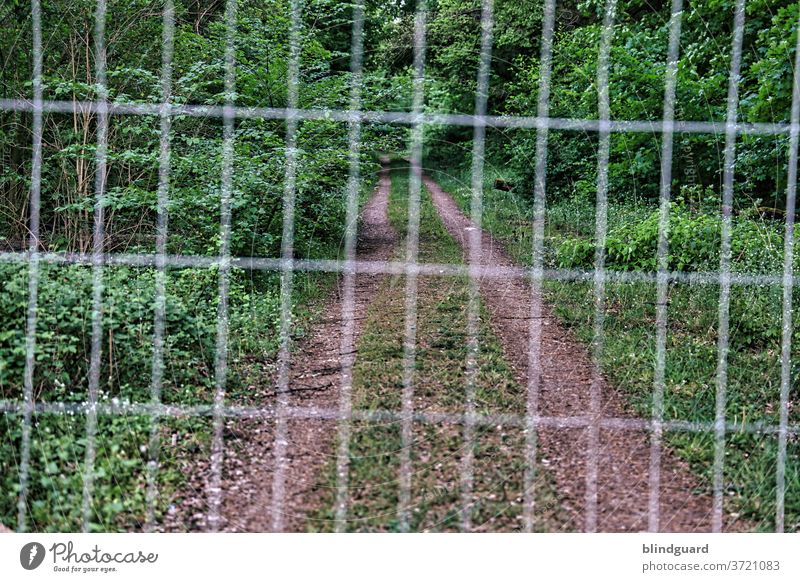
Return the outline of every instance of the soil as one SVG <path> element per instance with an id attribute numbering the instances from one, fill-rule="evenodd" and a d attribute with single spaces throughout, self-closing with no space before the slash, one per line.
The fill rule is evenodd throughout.
<path id="1" fill-rule="evenodd" d="M 231 419 L 226 422 L 221 531 L 271 531 L 272 486 L 275 420 Z M 541 300 L 541 378 L 538 411 L 542 417 L 587 417 L 591 411 L 590 392 L 593 374 L 598 377 L 603 418 L 635 418 L 620 391 L 596 372 L 587 348 L 560 324 L 545 301 Z M 648 530 L 650 435 L 645 429 L 628 430 L 601 428 L 597 450 L 597 530 L 619 532 Z M 307 514 L 319 514 L 320 500 L 333 498 L 331 492 L 322 489 L 320 474 L 335 462 L 336 421 L 313 419 L 289 419 L 283 531 L 317 530 Z M 289 406 L 338 410 L 342 375 L 342 291 L 340 287 L 329 299 L 307 337 L 296 346 L 291 365 Z M 588 428 L 540 426 L 538 463 L 545 468 L 557 492 L 563 530 L 581 530 L 585 528 L 588 439 Z M 517 277 L 485 277 L 480 280 L 480 294 L 491 319 L 490 324 L 520 385 L 527 386 L 529 330 L 532 295 L 529 282 Z M 662 455 L 660 493 L 660 530 L 686 532 L 711 531 L 712 498 L 708 487 L 691 470 L 689 466 L 665 448 Z M 389 261 L 399 240 L 387 217 L 390 182 L 388 163 L 384 163 L 377 189 L 363 211 L 357 250 L 358 261 Z M 184 498 L 167 512 L 164 529 L 168 531 L 206 530 L 208 462 L 193 460 Z M 468 261 L 468 239 L 475 226 L 459 209 L 455 201 L 429 177 L 423 178 L 446 229 L 461 245 Z M 387 274 L 359 274 L 355 276 L 354 343 L 358 340 L 368 309 L 387 281 Z M 501 245 L 489 234 L 483 231 L 479 265 L 490 267 L 516 267 Z M 272 403 L 276 400 L 274 364 L 251 395 L 260 402 Z M 748 530 L 747 524 L 725 515 L 725 530 Z"/>

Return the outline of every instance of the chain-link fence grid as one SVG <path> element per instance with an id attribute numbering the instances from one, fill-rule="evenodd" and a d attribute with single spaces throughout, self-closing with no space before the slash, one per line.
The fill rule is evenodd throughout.
<path id="1" fill-rule="evenodd" d="M 28 290 L 23 399 L 0 401 L 2 413 L 21 415 L 23 430 L 19 454 L 18 531 L 27 530 L 32 424 L 35 415 L 85 415 L 86 443 L 82 502 L 84 530 L 91 528 L 98 419 L 107 416 L 146 416 L 152 420 L 147 467 L 148 529 L 154 526 L 158 484 L 159 421 L 172 417 L 211 417 L 213 430 L 206 522 L 211 530 L 218 528 L 223 495 L 224 421 L 231 418 L 271 419 L 275 423 L 271 529 L 283 530 L 289 419 L 321 419 L 338 425 L 335 517 L 337 530 L 347 528 L 349 448 L 353 422 L 398 422 L 401 426 L 398 515 L 400 530 L 410 529 L 413 426 L 417 423 L 462 425 L 465 453 L 461 461 L 462 528 L 469 531 L 475 432 L 480 427 L 501 424 L 525 429 L 524 530 L 534 528 L 537 433 L 542 427 L 588 430 L 585 530 L 597 530 L 599 433 L 604 429 L 647 432 L 650 436 L 649 485 L 649 529 L 658 531 L 663 437 L 670 431 L 713 435 L 713 532 L 722 530 L 726 436 L 731 432 L 760 434 L 777 441 L 775 531 L 785 529 L 787 439 L 800 433 L 800 427 L 789 422 L 793 290 L 797 280 L 792 268 L 800 106 L 800 64 L 796 63 L 790 123 L 739 123 L 738 96 L 746 0 L 735 2 L 726 121 L 676 121 L 676 83 L 684 0 L 672 0 L 662 121 L 611 120 L 608 70 L 618 1 L 606 0 L 597 72 L 599 119 L 550 118 L 549 113 L 556 1 L 547 0 L 544 5 L 537 111 L 529 117 L 487 115 L 494 29 L 492 0 L 482 1 L 480 53 L 474 114 L 438 114 L 425 112 L 426 0 L 417 0 L 413 42 L 413 104 L 411 112 L 362 111 L 364 9 L 362 0 L 355 2 L 352 28 L 350 104 L 347 110 L 299 109 L 302 1 L 292 0 L 286 108 L 240 106 L 236 102 L 236 0 L 226 2 L 227 39 L 224 62 L 224 89 L 227 96 L 224 105 L 178 104 L 171 101 L 172 63 L 175 40 L 175 10 L 171 0 L 163 6 L 162 102 L 130 104 L 110 102 L 106 89 L 105 0 L 97 0 L 94 40 L 96 100 L 44 100 L 41 1 L 32 0 L 33 47 L 32 100 L 1 99 L 0 110 L 31 114 L 33 124 L 28 251 L 0 253 L 0 262 L 27 265 Z M 591 282 L 594 299 L 592 357 L 599 362 L 604 345 L 604 308 L 607 284 L 646 282 L 656 286 L 656 354 L 651 418 L 610 418 L 602 416 L 600 366 L 593 366 L 590 414 L 571 417 L 542 416 L 537 409 L 541 384 L 542 285 L 550 280 Z M 40 229 L 43 118 L 47 114 L 71 113 L 77 109 L 96 117 L 94 234 L 90 251 L 78 253 L 41 252 Z M 731 229 L 737 137 L 744 135 L 789 136 L 783 275 L 732 273 L 731 269 Z M 92 274 L 91 355 L 86 402 L 40 402 L 35 398 L 34 368 L 48 364 L 36 358 L 41 265 L 88 265 Z M 221 118 L 223 130 L 219 256 L 176 255 L 167 253 L 171 124 L 175 117 Z M 737 286 L 782 287 L 782 313 L 780 413 L 777 425 L 727 419 L 726 405 L 731 289 Z M 656 133 L 662 138 L 657 272 L 606 270 L 605 253 L 607 231 L 609 147 L 613 134 Z M 677 272 L 669 270 L 669 226 L 674 136 L 679 133 L 725 135 L 720 264 L 717 272 Z M 487 128 L 530 129 L 536 132 L 532 267 L 488 267 L 480 265 L 485 136 Z M 159 120 L 160 144 L 156 250 L 149 254 L 107 252 L 104 241 L 108 125 L 113 116 L 148 116 Z M 239 119 L 283 120 L 286 126 L 281 257 L 240 257 L 230 253 L 234 126 Z M 664 409 L 668 292 L 671 283 L 720 286 L 715 421 L 697 422 L 666 419 Z M 349 150 L 344 256 L 342 260 L 297 259 L 294 250 L 298 123 L 309 120 L 328 120 L 347 125 Z M 475 412 L 476 357 L 479 352 L 479 280 L 517 278 L 530 283 L 530 334 L 526 415 L 488 415 Z M 473 128 L 471 221 L 477 226 L 469 235 L 469 264 L 427 264 L 418 262 L 424 129 L 429 126 L 463 126 Z M 459 414 L 414 411 L 418 276 L 469 277 L 465 410 Z M 167 273 L 176 268 L 208 269 L 218 273 L 218 296 L 213 403 L 185 405 L 162 403 Z M 544 254 L 548 133 L 555 130 L 598 134 L 595 253 L 593 270 L 546 268 Z M 106 402 L 99 398 L 103 335 L 104 273 L 116 265 L 155 269 L 155 284 L 151 400 L 145 403 Z M 377 123 L 410 127 L 411 142 L 407 245 L 403 261 L 359 261 L 356 256 L 362 125 Z M 234 406 L 226 402 L 229 335 L 228 299 L 232 268 L 280 273 L 280 319 L 276 400 L 263 406 Z M 340 404 L 337 408 L 293 407 L 290 403 L 293 277 L 299 272 L 331 272 L 343 277 Z M 355 357 L 354 283 L 358 274 L 405 275 L 402 408 L 398 410 L 354 410 L 351 398 Z"/>

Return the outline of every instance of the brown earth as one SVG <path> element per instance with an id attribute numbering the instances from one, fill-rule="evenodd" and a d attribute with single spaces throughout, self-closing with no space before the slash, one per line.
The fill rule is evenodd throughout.
<path id="1" fill-rule="evenodd" d="M 274 460 L 275 420 L 226 420 L 221 531 L 269 531 L 272 526 L 272 483 Z M 645 430 L 600 429 L 597 451 L 597 530 L 602 531 L 642 531 L 648 528 L 650 436 Z M 307 512 L 319 515 L 320 500 L 334 498 L 333 492 L 323 490 L 319 478 L 325 467 L 335 462 L 336 421 L 319 419 L 289 419 L 283 530 L 302 531 L 322 525 L 308 522 Z M 342 288 L 330 297 L 306 339 L 300 342 L 294 352 L 291 367 L 289 408 L 310 407 L 337 411 L 342 377 Z M 549 417 L 587 417 L 590 412 L 590 389 L 594 368 L 587 348 L 562 327 L 546 303 L 542 303 L 540 414 Z M 586 518 L 587 428 L 539 427 L 539 461 L 552 477 L 564 517 L 559 527 L 568 530 L 584 529 Z M 528 385 L 528 343 L 531 306 L 531 285 L 519 278 L 484 277 L 480 281 L 480 293 L 491 319 L 490 324 L 521 387 Z M 661 531 L 710 531 L 712 496 L 687 465 L 665 448 L 662 456 L 660 498 Z M 388 167 L 385 163 L 375 194 L 364 209 L 356 257 L 361 261 L 389 261 L 397 244 L 397 235 L 389 224 L 387 212 L 390 183 Z M 208 466 L 193 461 L 184 499 L 166 515 L 164 530 L 206 529 Z M 469 233 L 474 226 L 448 194 L 426 175 L 425 183 L 446 229 L 461 245 L 467 258 Z M 354 335 L 355 346 L 372 300 L 384 289 L 387 275 L 359 274 L 355 277 Z M 601 415 L 608 418 L 634 418 L 619 390 L 600 379 Z M 515 267 L 514 263 L 490 234 L 483 231 L 479 265 L 491 267 Z M 257 403 L 274 403 L 276 398 L 274 364 L 267 364 L 264 377 L 251 395 Z M 726 515 L 726 530 L 747 530 L 747 525 Z"/>
<path id="2" fill-rule="evenodd" d="M 647 431 L 602 428 L 597 453 L 597 530 L 617 532 L 648 530 L 650 437 Z M 577 341 L 556 319 L 547 304 L 543 302 L 541 313 L 541 377 L 538 407 L 540 416 L 572 417 L 589 415 L 593 364 L 586 346 Z M 521 386 L 527 386 L 529 330 L 532 298 L 530 284 L 520 278 L 483 277 L 480 282 L 480 292 L 490 314 L 492 329 L 499 338 L 507 361 L 513 366 Z M 559 496 L 576 529 L 584 529 L 586 518 L 587 428 L 539 428 L 539 459 L 554 476 Z M 665 449 L 662 455 L 660 497 L 660 527 L 661 531 L 696 532 L 711 530 L 712 497 L 685 463 Z M 459 209 L 455 201 L 427 175 L 424 182 L 447 229 L 462 246 L 468 260 L 469 232 L 475 226 Z M 634 418 L 620 392 L 601 378 L 600 387 L 602 416 L 609 418 Z M 515 266 L 500 244 L 484 231 L 482 236 L 479 265 L 489 267 L 511 267 Z M 726 529 L 747 529 L 730 516 L 726 516 Z"/>

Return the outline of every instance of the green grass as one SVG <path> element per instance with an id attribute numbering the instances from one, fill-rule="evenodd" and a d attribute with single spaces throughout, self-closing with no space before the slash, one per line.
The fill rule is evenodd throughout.
<path id="1" fill-rule="evenodd" d="M 416 411 L 461 413 L 465 406 L 466 318 L 468 286 L 467 278 L 441 277 L 420 277 L 419 284 L 414 406 Z M 383 289 L 370 308 L 360 339 L 354 373 L 353 404 L 355 409 L 401 409 L 405 307 L 405 278 L 397 275 L 386 281 Z M 354 423 L 350 452 L 350 499 L 348 528 L 353 531 L 398 531 L 397 515 L 401 438 L 399 423 Z M 432 426 L 415 424 L 412 451 L 411 530 L 416 531 L 458 531 L 461 523 L 460 466 L 464 444 L 461 426 Z M 519 428 L 501 426 L 479 429 L 476 433 L 473 524 L 476 530 L 505 531 L 521 528 L 522 477 L 524 473 L 524 436 Z M 503 358 L 500 345 L 488 328 L 486 312 L 482 310 L 476 403 L 478 412 L 525 414 L 525 392 L 514 380 L 512 371 Z M 462 264 L 462 250 L 440 222 L 427 192 L 422 193 L 419 261 Z M 408 171 L 398 164 L 393 169 L 389 214 L 390 221 L 403 240 L 406 236 Z M 564 524 L 548 473 L 540 468 L 537 492 L 540 511 L 537 530 L 560 530 Z M 319 510 L 309 516 L 310 529 L 330 531 L 336 479 L 335 467 L 331 463 L 321 480 L 326 494 Z M 398 249 L 398 257 L 405 253 L 403 242 Z"/>
<path id="2" fill-rule="evenodd" d="M 726 416 L 729 422 L 764 422 L 776 425 L 779 420 L 781 287 L 733 288 L 731 300 L 731 324 Z M 665 401 L 666 420 L 713 421 L 715 407 L 719 286 L 670 284 L 669 296 Z M 644 417 L 651 416 L 655 350 L 655 284 L 644 283 L 606 284 L 605 339 L 601 364 L 605 375 L 625 394 L 634 412 Z M 725 511 L 745 518 L 758 531 L 774 530 L 775 510 L 777 440 L 775 436 L 735 433 L 727 434 L 724 471 Z M 518 194 L 493 189 L 494 174 L 489 171 L 484 188 L 484 227 L 494 234 L 520 264 L 531 264 L 531 202 Z M 557 250 L 564 240 L 592 240 L 594 229 L 594 202 L 573 200 L 553 201 L 547 211 L 546 256 L 549 266 L 557 266 Z M 549 303 L 565 326 L 587 344 L 591 341 L 594 309 L 592 284 L 583 282 L 547 281 L 545 288 Z M 713 459 L 712 435 L 671 433 L 666 436 L 668 446 L 691 465 L 709 492 Z M 790 435 L 787 455 L 786 530 L 800 530 L 800 442 Z M 463 209 L 468 209 L 470 196 L 468 174 L 463 170 L 434 171 L 435 178 L 451 193 Z M 654 207 L 637 208 L 624 204 L 611 203 L 609 210 L 609 230 L 638 223 L 650 215 Z M 749 231 L 762 232 L 772 227 L 753 221 Z M 796 362 L 800 356 L 797 338 L 793 344 L 793 357 Z M 790 422 L 798 422 L 797 406 L 790 413 Z M 794 390 L 789 401 L 797 401 Z M 761 249 L 765 255 L 773 249 Z"/>

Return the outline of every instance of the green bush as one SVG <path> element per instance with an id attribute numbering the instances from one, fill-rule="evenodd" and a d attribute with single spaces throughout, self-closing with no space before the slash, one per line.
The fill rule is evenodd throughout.
<path id="1" fill-rule="evenodd" d="M 720 248 L 722 221 L 720 215 L 706 210 L 694 211 L 681 201 L 671 203 L 668 230 L 669 254 L 668 269 L 676 271 L 718 271 L 720 264 Z M 731 236 L 732 270 L 750 273 L 779 272 L 782 264 L 782 225 L 753 217 L 746 213 L 742 213 L 733 219 Z M 620 222 L 609 229 L 606 244 L 606 267 L 617 270 L 653 272 L 657 270 L 657 252 L 659 233 L 660 211 L 655 209 L 642 220 Z M 556 248 L 556 264 L 563 268 L 592 268 L 594 263 L 595 243 L 591 238 L 565 238 Z"/>
<path id="2" fill-rule="evenodd" d="M 84 403 L 88 396 L 88 374 L 91 346 L 92 272 L 89 266 L 42 265 L 40 272 L 34 396 L 38 402 Z M 173 405 L 210 404 L 214 391 L 214 360 L 217 319 L 218 273 L 217 269 L 167 271 L 166 320 L 162 400 Z M 99 401 L 149 402 L 153 351 L 155 281 L 154 270 L 112 266 L 104 268 L 103 330 Z M 35 415 L 32 420 L 28 528 L 40 531 L 76 531 L 82 528 L 82 493 L 86 447 L 86 423 L 83 414 Z M 92 528 L 98 531 L 139 530 L 144 519 L 147 449 L 151 423 L 148 418 L 127 415 L 98 418 Z M 273 275 L 248 277 L 245 271 L 233 270 L 230 285 L 229 394 L 240 387 L 242 367 L 235 364 L 242 357 L 270 357 L 275 351 L 280 301 Z M 0 319 L 5 323 L 0 338 L 0 399 L 21 400 L 25 353 L 25 325 L 28 296 L 28 271 L 25 265 L 0 265 L 0 275 L 6 283 L 0 290 Z M 22 417 L 18 414 L 6 413 L 0 423 L 0 523 L 14 525 L 19 482 L 19 453 L 22 440 Z M 156 510 L 163 513 L 172 490 L 183 477 L 175 466 L 174 451 L 163 452 L 159 477 L 163 498 Z M 203 419 L 162 421 L 202 443 L 209 428 Z"/>

